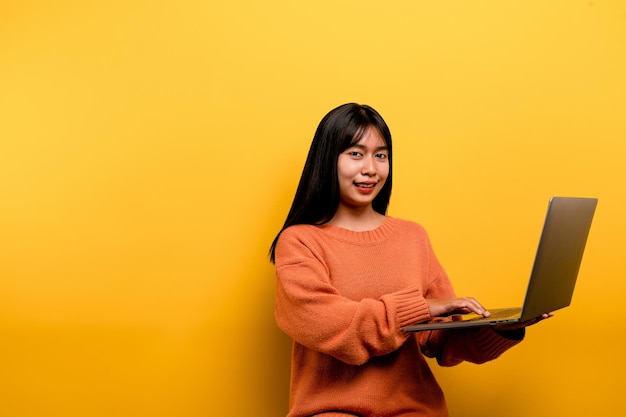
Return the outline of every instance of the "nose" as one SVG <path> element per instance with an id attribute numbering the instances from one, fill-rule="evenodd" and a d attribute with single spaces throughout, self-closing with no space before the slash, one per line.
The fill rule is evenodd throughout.
<path id="1" fill-rule="evenodd" d="M 367 157 L 363 159 L 363 164 L 361 172 L 363 174 L 361 175 L 372 176 L 376 174 L 376 166 L 375 161 L 373 156 L 371 157 Z"/>

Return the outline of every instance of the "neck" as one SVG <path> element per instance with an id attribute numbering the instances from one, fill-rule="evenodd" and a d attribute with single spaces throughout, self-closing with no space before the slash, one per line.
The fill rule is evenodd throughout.
<path id="1" fill-rule="evenodd" d="M 329 223 L 331 225 L 355 231 L 364 231 L 376 229 L 384 222 L 385 216 L 375 211 L 371 206 L 358 209 L 348 209 L 340 207 L 335 214 Z"/>

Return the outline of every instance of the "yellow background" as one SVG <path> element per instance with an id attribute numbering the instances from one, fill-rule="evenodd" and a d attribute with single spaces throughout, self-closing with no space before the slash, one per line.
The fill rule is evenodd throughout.
<path id="1" fill-rule="evenodd" d="M 454 416 L 620 416 L 623 409 L 623 382 L 625 265 L 623 251 L 626 228 L 626 4 L 623 0 L 417 1 L 131 1 L 1 1 L 0 6 L 0 415 L 8 417 L 195 416 L 278 416 L 286 413 L 290 343 L 273 322 L 273 270 L 266 258 L 267 249 L 287 213 L 314 129 L 327 110 L 351 100 L 377 107 L 391 127 L 395 149 L 395 182 L 390 214 L 420 222 L 429 230 L 435 249 L 461 295 L 473 295 L 486 304 L 521 302 L 548 199 L 552 195 L 596 196 L 599 203 L 572 306 L 528 331 L 526 341 L 493 363 L 436 370 Z"/>

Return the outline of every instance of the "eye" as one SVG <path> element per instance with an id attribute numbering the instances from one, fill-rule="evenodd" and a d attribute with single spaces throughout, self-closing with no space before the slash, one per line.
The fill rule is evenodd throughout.
<path id="1" fill-rule="evenodd" d="M 383 153 L 379 153 L 375 155 L 377 159 L 384 160 L 386 160 L 388 156 L 387 154 Z"/>
<path id="2" fill-rule="evenodd" d="M 363 156 L 363 154 L 361 152 L 357 151 L 348 151 L 347 154 L 352 157 L 355 158 L 359 158 Z"/>

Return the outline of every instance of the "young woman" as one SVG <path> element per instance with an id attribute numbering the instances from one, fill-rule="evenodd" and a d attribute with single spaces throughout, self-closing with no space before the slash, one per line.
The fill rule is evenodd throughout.
<path id="1" fill-rule="evenodd" d="M 275 317 L 278 324 L 293 340 L 289 417 L 318 416 L 448 416 L 444 396 L 423 356 L 435 358 L 442 366 L 452 366 L 464 361 L 481 363 L 494 359 L 524 338 L 524 327 L 549 316 L 545 315 L 533 321 L 510 326 L 423 332 L 411 334 L 402 331 L 404 326 L 436 317 L 471 312 L 488 316 L 489 312 L 474 298 L 457 298 L 444 270 L 436 258 L 425 230 L 416 223 L 386 216 L 392 185 L 392 143 L 390 131 L 382 117 L 370 106 L 351 103 L 336 107 L 324 117 L 317 128 L 293 202 L 284 225 L 272 244 L 270 256 L 276 267 L 277 284 Z"/>

